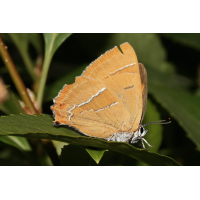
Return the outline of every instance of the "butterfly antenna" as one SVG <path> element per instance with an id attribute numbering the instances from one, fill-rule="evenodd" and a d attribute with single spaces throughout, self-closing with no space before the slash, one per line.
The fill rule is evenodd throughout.
<path id="1" fill-rule="evenodd" d="M 167 124 L 171 123 L 171 121 L 167 121 L 171 119 L 170 118 L 167 120 L 161 120 L 151 122 L 144 125 L 143 126 L 143 127 L 148 125 L 155 124 Z"/>

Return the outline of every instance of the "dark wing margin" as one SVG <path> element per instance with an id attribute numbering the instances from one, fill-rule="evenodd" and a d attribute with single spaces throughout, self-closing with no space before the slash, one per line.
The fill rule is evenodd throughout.
<path id="1" fill-rule="evenodd" d="M 142 97 L 143 105 L 142 114 L 141 118 L 140 123 L 141 124 L 143 120 L 145 114 L 147 101 L 147 90 L 148 92 L 147 85 L 147 72 L 143 64 L 141 63 L 139 63 L 139 68 L 141 80 L 142 90 Z"/>

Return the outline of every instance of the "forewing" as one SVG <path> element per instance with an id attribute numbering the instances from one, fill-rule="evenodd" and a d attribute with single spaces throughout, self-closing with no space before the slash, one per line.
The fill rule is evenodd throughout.
<path id="1" fill-rule="evenodd" d="M 98 137 L 109 138 L 114 133 L 118 133 L 122 131 L 135 131 L 138 127 L 141 121 L 141 116 L 143 117 L 145 111 L 142 107 L 147 104 L 143 94 L 142 89 L 141 74 L 143 77 L 145 68 L 140 70 L 136 54 L 130 44 L 125 43 L 120 46 L 123 53 L 116 47 L 105 53 L 87 67 L 80 77 L 76 78 L 76 82 L 71 85 L 66 85 L 61 91 L 58 96 L 54 101 L 54 104 L 51 108 L 53 111 L 55 119 L 54 123 L 59 124 L 63 124 L 75 127 L 81 132 L 87 135 Z"/>
<path id="2" fill-rule="evenodd" d="M 131 131 L 135 131 L 139 126 L 142 114 L 142 105 L 143 107 L 142 98 L 141 83 L 139 67 L 137 57 L 134 50 L 129 43 L 125 43 L 119 46 L 123 53 L 116 47 L 107 52 L 101 56 L 95 61 L 83 72 L 82 76 L 84 76 L 100 80 L 105 84 L 107 88 L 109 88 L 120 98 L 124 105 L 130 113 L 130 117 L 129 121 L 130 125 L 125 131 L 129 131 L 131 128 Z"/>
<path id="3" fill-rule="evenodd" d="M 120 98 L 123 103 L 124 106 L 126 107 L 130 114 L 130 120 L 129 118 L 130 127 L 126 130 L 127 132 L 131 129 L 132 130 L 136 130 L 138 127 L 140 122 L 142 111 L 142 100 L 141 89 L 140 75 L 135 73 L 136 74 L 128 73 L 121 73 L 123 74 L 118 74 L 111 76 L 102 81 L 105 83 L 106 87 L 111 89 Z"/>
<path id="4" fill-rule="evenodd" d="M 82 74 L 82 76 L 91 77 L 89 78 L 98 79 L 102 79 L 112 74 L 115 74 L 119 72 L 125 68 L 129 68 L 130 70 L 129 66 L 133 66 L 134 64 L 138 65 L 138 61 L 135 52 L 129 43 L 125 43 L 121 45 L 120 46 L 123 52 L 122 54 L 118 47 L 114 47 L 114 48 L 108 51 L 104 54 L 100 56 L 100 57 L 90 64 Z"/>
<path id="5" fill-rule="evenodd" d="M 116 95 L 116 94 L 99 81 L 89 78 L 79 76 L 81 77 L 76 78 L 76 82 L 71 85 L 66 85 L 61 91 L 58 96 L 54 101 L 54 105 L 50 108 L 53 110 L 55 120 L 54 123 L 58 124 L 62 124 L 72 126 L 79 130 L 81 132 L 87 135 L 92 136 L 105 138 L 109 138 L 112 134 L 127 128 L 129 126 L 129 122 L 130 114 L 124 106 L 121 100 Z"/>

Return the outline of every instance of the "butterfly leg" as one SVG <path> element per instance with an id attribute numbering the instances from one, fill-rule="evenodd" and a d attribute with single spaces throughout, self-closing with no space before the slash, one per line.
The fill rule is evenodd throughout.
<path id="1" fill-rule="evenodd" d="M 132 144 L 136 143 L 140 140 L 137 139 L 136 140 L 132 140 L 131 143 Z"/>
<path id="2" fill-rule="evenodd" d="M 111 136 L 108 140 L 108 141 L 112 141 L 111 140 L 114 136 L 114 140 L 116 137 L 116 133 L 115 133 L 112 135 Z"/>
<path id="3" fill-rule="evenodd" d="M 141 140 L 141 141 L 144 149 L 147 150 L 144 144 L 143 139 L 142 137 Z"/>
<path id="4" fill-rule="evenodd" d="M 143 138 L 142 137 L 142 141 L 144 140 L 148 146 L 152 147 L 154 146 L 152 146 Z M 144 142 L 142 142 L 142 143 L 143 143 Z"/>

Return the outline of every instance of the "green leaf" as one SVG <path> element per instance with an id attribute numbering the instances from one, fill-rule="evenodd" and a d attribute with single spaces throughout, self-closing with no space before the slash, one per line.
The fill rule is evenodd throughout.
<path id="1" fill-rule="evenodd" d="M 145 65 L 147 72 L 148 83 L 152 83 L 160 85 L 167 85 L 167 86 L 179 89 L 180 88 L 186 88 L 191 85 L 191 81 L 185 77 L 177 75 L 178 74 L 166 74 L 162 72 L 155 69 L 148 65 Z M 151 87 L 149 84 L 148 87 Z"/>
<path id="2" fill-rule="evenodd" d="M 150 147 L 147 145 L 145 145 L 147 149 L 151 150 L 149 151 L 157 152 L 159 150 L 162 140 L 162 125 L 156 124 L 158 125 L 151 125 L 148 127 L 144 127 L 146 128 L 150 128 L 150 129 L 147 133 L 144 138 L 148 141 L 148 143 L 155 147 Z M 149 100 L 148 98 L 146 111 L 143 123 L 144 124 L 154 121 L 161 120 L 160 115 L 155 105 Z"/>
<path id="3" fill-rule="evenodd" d="M 37 161 L 32 152 L 32 149 L 28 142 L 26 138 L 14 136 L 10 136 L 9 135 L 5 136 L 0 136 L 0 141 L 4 143 L 14 147 L 20 150 L 24 155 L 30 163 L 32 165 L 39 165 L 38 161 Z"/>
<path id="4" fill-rule="evenodd" d="M 58 48 L 71 34 L 72 33 L 44 33 L 43 36 L 44 34 L 45 44 L 45 57 L 48 56 L 49 56 L 51 59 L 53 55 Z"/>
<path id="5" fill-rule="evenodd" d="M 4 104 L 0 104 L 0 110 L 4 112 L 6 114 L 19 114 L 19 110 L 15 107 L 15 105 L 11 99 L 12 98 L 8 98 L 5 102 L 2 103 Z M 22 113 L 24 113 L 23 111 Z"/>
<path id="6" fill-rule="evenodd" d="M 188 134 L 188 135 L 193 142 L 197 145 L 198 149 L 200 149 L 200 131 L 199 133 L 200 127 L 200 104 L 199 97 L 196 96 L 191 94 L 185 90 L 183 90 L 166 86 L 165 85 L 153 84 L 150 83 L 149 92 L 153 94 L 156 99 L 160 102 L 160 104 L 164 106 L 179 123 L 184 129 Z M 173 122 L 173 117 L 172 120 L 172 124 Z"/>
<path id="7" fill-rule="evenodd" d="M 161 145 L 163 136 L 162 130 L 163 131 L 162 125 L 158 124 L 155 125 L 151 125 L 144 128 L 147 128 L 145 129 L 150 128 L 150 129 L 147 133 L 144 138 L 148 141 L 148 143 L 152 145 L 154 147 L 150 147 L 147 145 L 145 145 L 147 149 L 154 152 L 158 152 L 159 149 Z M 142 124 L 145 124 L 153 121 L 160 120 L 160 115 L 156 107 L 149 98 L 147 101 L 147 106 L 145 116 Z M 146 164 L 140 161 L 138 161 L 137 165 L 140 166 L 146 166 Z"/>
<path id="8" fill-rule="evenodd" d="M 9 114 L 14 114 L 25 113 L 21 106 L 20 105 L 18 101 L 18 100 L 13 92 L 9 89 L 8 88 L 9 94 L 9 96 L 7 100 L 2 104 L 0 104 L 0 111 L 1 109 L 4 113 Z"/>
<path id="9" fill-rule="evenodd" d="M 8 33 L 8 34 L 20 52 L 21 51 L 27 51 L 28 47 L 29 38 L 28 33 Z"/>
<path id="10" fill-rule="evenodd" d="M 104 153 L 106 150 L 93 149 L 91 148 L 89 149 L 88 147 L 86 150 L 89 154 L 94 160 L 98 165 L 100 161 L 104 154 Z"/>
<path id="11" fill-rule="evenodd" d="M 62 149 L 66 144 L 67 146 L 67 144 L 63 142 L 57 141 L 52 140 L 52 142 L 54 146 L 56 149 L 57 154 L 60 156 L 61 154 Z"/>
<path id="12" fill-rule="evenodd" d="M 19 113 L 25 113 L 25 112 L 19 103 L 19 102 L 16 96 L 11 90 L 12 89 L 9 89 L 10 97 L 10 98 L 12 101 L 14 105 L 18 112 Z"/>
<path id="13" fill-rule="evenodd" d="M 29 34 L 25 33 L 9 33 L 9 35 L 12 40 L 16 46 L 21 55 L 28 72 L 29 72 L 30 77 L 35 81 L 37 80 L 37 77 L 33 69 L 33 63 L 30 56 L 28 52 L 29 38 Z"/>
<path id="14" fill-rule="evenodd" d="M 37 33 L 29 33 L 29 36 L 28 34 L 30 42 L 35 48 L 38 54 L 41 54 L 43 50 L 42 43 L 42 41 L 41 34 Z"/>
<path id="15" fill-rule="evenodd" d="M 109 142 L 102 139 L 95 138 L 83 136 L 76 132 L 69 129 L 65 127 L 53 127 L 52 123 L 53 119 L 50 115 L 32 115 L 23 114 L 19 115 L 4 116 L 0 117 L 0 135 L 12 135 L 24 137 L 30 137 L 44 139 L 48 139 L 55 140 L 77 145 L 85 146 L 96 147 L 109 150 L 118 152 L 139 160 L 149 165 L 180 165 L 175 161 L 169 157 L 141 149 L 136 148 L 129 144 L 121 142 Z"/>
<path id="16" fill-rule="evenodd" d="M 29 143 L 26 138 L 19 137 L 15 136 L 11 136 L 7 135 L 9 136 L 2 136 L 0 137 L 0 141 L 4 143 L 14 147 L 20 150 L 28 159 L 33 158 L 35 162 L 35 159 L 32 154 L 32 149 L 29 144 Z M 4 112 L 8 114 L 12 113 L 13 114 L 25 113 L 23 109 L 21 107 L 18 101 L 18 100 L 13 92 L 9 89 L 8 88 L 9 92 L 9 99 L 5 100 L 7 101 L 3 103 L 5 104 L 0 105 L 0 109 Z"/>
<path id="17" fill-rule="evenodd" d="M 1 141 L 7 144 L 17 148 L 22 151 L 31 151 L 31 148 L 26 138 L 19 137 L 15 136 L 1 136 L 0 138 L 0 142 Z"/>
<path id="18" fill-rule="evenodd" d="M 69 33 L 62 34 L 56 33 L 44 33 L 45 45 L 45 55 L 43 67 L 42 73 L 40 81 L 38 93 L 37 98 L 38 105 L 41 110 L 42 108 L 42 103 L 44 94 L 45 86 L 49 69 L 52 58 L 54 54 L 57 49 L 71 34 Z"/>
<path id="19" fill-rule="evenodd" d="M 190 47 L 194 48 L 198 50 L 200 50 L 200 34 L 198 33 L 191 33 L 193 34 L 189 33 L 166 33 L 161 35 L 163 35 L 163 36 L 168 38 L 176 42 L 178 42 L 184 45 L 186 45 Z"/>

